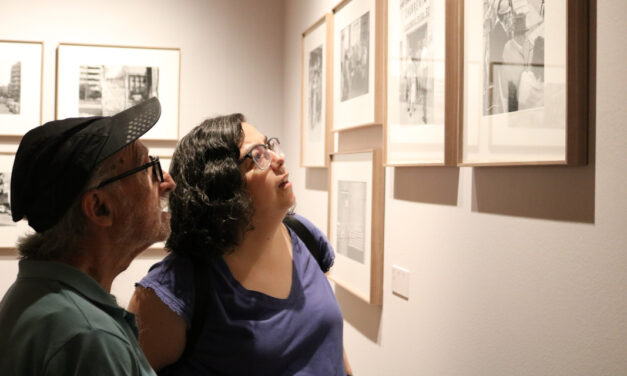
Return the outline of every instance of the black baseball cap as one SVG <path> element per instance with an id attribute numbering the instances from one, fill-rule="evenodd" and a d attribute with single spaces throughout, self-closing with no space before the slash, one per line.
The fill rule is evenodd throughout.
<path id="1" fill-rule="evenodd" d="M 38 232 L 42 232 L 52 227 L 60 220 L 84 189 L 90 175 L 98 164 L 137 139 L 154 126 L 161 114 L 161 107 L 158 98 L 154 97 L 112 116 L 103 116 L 72 118 L 52 121 L 31 130 L 21 140 L 13 166 L 11 182 L 11 208 L 13 221 L 18 221 L 25 217 L 31 227 Z"/>

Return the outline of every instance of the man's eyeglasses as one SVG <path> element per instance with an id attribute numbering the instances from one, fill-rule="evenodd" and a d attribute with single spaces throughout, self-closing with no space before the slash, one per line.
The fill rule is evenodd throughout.
<path id="1" fill-rule="evenodd" d="M 111 183 L 129 176 L 149 168 L 154 167 L 152 171 L 155 178 L 160 182 L 164 182 L 163 172 L 158 157 L 149 156 L 150 162 L 140 166 L 127 171 L 123 173 L 110 178 L 105 180 L 98 185 L 95 189 L 99 189 Z"/>
<path id="2" fill-rule="evenodd" d="M 252 147 L 248 153 L 237 162 L 240 164 L 247 158 L 251 158 L 260 170 L 264 170 L 268 168 L 272 161 L 272 157 L 269 152 L 271 151 L 278 155 L 282 155 L 279 139 L 274 137 L 267 140 L 266 144 L 258 144 Z"/>

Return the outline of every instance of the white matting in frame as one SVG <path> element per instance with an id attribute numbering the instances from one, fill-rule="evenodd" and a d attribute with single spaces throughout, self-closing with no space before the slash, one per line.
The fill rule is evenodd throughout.
<path id="1" fill-rule="evenodd" d="M 329 142 L 329 131 L 332 120 L 332 114 L 329 108 L 332 108 L 331 75 L 328 69 L 331 64 L 333 37 L 332 33 L 333 21 L 331 14 L 327 14 L 303 33 L 302 80 L 301 147 L 301 167 L 327 167 L 327 153 Z"/>
<path id="2" fill-rule="evenodd" d="M 33 229 L 29 227 L 26 220 L 22 220 L 16 223 L 12 219 L 12 214 L 10 204 L 10 198 L 11 176 L 15 155 L 1 152 L 0 157 L 0 249 L 15 249 L 18 238 L 27 234 L 35 233 Z"/>
<path id="3" fill-rule="evenodd" d="M 376 80 L 382 80 L 380 61 L 379 57 L 383 52 L 382 47 L 376 43 L 378 27 L 380 29 L 381 21 L 377 24 L 376 8 L 380 7 L 381 0 L 345 0 L 334 8 L 333 75 L 333 131 L 380 123 L 382 115 L 377 110 L 377 101 L 383 100 L 376 90 L 380 84 Z"/>
<path id="4" fill-rule="evenodd" d="M 583 9 L 583 2 L 572 1 L 514 0 L 466 0 L 464 8 L 464 40 L 465 52 L 463 104 L 464 108 L 460 158 L 461 164 L 473 165 L 508 164 L 585 164 L 585 128 L 587 124 L 587 84 L 584 90 L 575 89 L 587 80 L 587 15 L 572 17 Z M 580 77 L 569 74 L 569 70 L 582 72 Z M 568 35 L 574 29 L 581 35 Z"/>
<path id="5" fill-rule="evenodd" d="M 11 136 L 24 134 L 29 130 L 41 124 L 42 80 L 43 52 L 43 42 L 36 42 L 0 41 L 0 135 L 6 135 Z"/>
<path id="6" fill-rule="evenodd" d="M 381 305 L 382 301 L 383 241 L 384 169 L 381 164 L 381 150 L 347 153 L 332 153 L 330 169 L 329 219 L 329 239 L 336 253 L 334 265 L 328 276 L 335 282 L 369 304 Z"/>
<path id="7" fill-rule="evenodd" d="M 161 118 L 154 127 L 143 136 L 144 139 L 167 140 L 178 140 L 179 116 L 179 94 L 180 50 L 173 48 L 144 48 L 67 44 L 60 44 L 57 53 L 57 119 L 80 116 L 110 116 L 154 96 L 159 98 L 162 109 Z"/>

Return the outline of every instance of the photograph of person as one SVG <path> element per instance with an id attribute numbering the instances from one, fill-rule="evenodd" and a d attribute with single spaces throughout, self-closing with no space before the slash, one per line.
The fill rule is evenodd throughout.
<path id="1" fill-rule="evenodd" d="M 484 98 L 483 115 L 490 115 L 513 112 L 528 108 L 543 106 L 544 87 L 544 0 L 484 0 Z M 530 99 L 530 91 L 531 79 L 533 79 L 533 99 Z M 525 90 L 524 98 L 520 99 L 521 91 L 521 84 Z"/>

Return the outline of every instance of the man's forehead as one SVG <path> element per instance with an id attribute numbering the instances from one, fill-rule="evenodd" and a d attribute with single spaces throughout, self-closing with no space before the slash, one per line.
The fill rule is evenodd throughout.
<path id="1" fill-rule="evenodd" d="M 135 164 L 143 162 L 147 158 L 148 154 L 148 148 L 139 141 L 134 141 L 134 142 L 126 146 L 122 149 L 116 153 L 112 155 L 112 159 L 118 163 L 115 164 Z"/>

